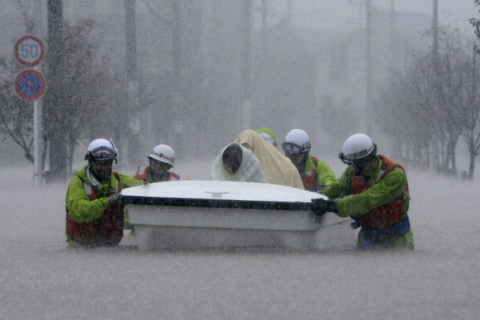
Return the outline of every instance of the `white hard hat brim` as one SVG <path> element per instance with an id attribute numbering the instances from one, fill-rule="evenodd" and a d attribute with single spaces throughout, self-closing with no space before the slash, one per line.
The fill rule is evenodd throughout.
<path id="1" fill-rule="evenodd" d="M 150 154 L 148 157 L 155 160 L 159 161 L 163 163 L 165 163 L 169 165 L 173 168 L 174 167 L 172 162 L 169 160 L 165 158 L 161 157 L 157 156 L 159 155 L 154 154 Z"/>

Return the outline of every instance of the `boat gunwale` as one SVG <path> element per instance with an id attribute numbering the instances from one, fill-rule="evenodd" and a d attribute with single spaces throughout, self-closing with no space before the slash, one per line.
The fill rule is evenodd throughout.
<path id="1" fill-rule="evenodd" d="M 311 211 L 313 203 L 297 202 L 269 201 L 243 200 L 221 199 L 182 198 L 134 196 L 122 196 L 122 203 L 126 205 L 140 205 L 163 206 L 191 207 L 206 208 L 223 208 L 246 209 L 269 210 L 296 211 Z"/>

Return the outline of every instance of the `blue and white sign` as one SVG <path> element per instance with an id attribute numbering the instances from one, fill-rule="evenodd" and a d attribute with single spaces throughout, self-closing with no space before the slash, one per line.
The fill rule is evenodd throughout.
<path id="1" fill-rule="evenodd" d="M 27 35 L 20 38 L 15 44 L 14 51 L 16 59 L 22 64 L 29 67 L 35 66 L 41 62 L 44 56 L 45 52 L 45 48 L 43 43 L 38 37 L 31 35 Z"/>
<path id="2" fill-rule="evenodd" d="M 27 101 L 34 101 L 40 98 L 44 94 L 46 87 L 46 83 L 43 75 L 39 72 L 31 69 L 27 69 L 19 73 L 16 77 L 14 83 L 15 90 L 19 97 Z"/>

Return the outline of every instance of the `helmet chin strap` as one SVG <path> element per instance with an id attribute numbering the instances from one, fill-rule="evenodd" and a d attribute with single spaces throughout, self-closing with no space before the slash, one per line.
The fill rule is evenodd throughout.
<path id="1" fill-rule="evenodd" d="M 356 176 L 361 175 L 361 174 L 363 170 L 363 168 L 361 168 L 356 164 L 352 164 Z"/>

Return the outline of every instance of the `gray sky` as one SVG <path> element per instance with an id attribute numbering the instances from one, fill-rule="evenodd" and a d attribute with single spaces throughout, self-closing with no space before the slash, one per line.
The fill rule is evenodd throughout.
<path id="1" fill-rule="evenodd" d="M 480 17 L 478 10 L 474 5 L 473 0 L 438 0 L 439 8 L 439 18 L 441 24 L 451 24 L 452 26 L 459 27 L 462 29 L 470 26 L 468 22 L 469 19 L 475 17 Z M 400 11 L 410 11 L 426 13 L 432 15 L 433 9 L 433 0 L 397 0 L 395 3 L 395 8 Z M 384 7 L 390 7 L 390 0 L 374 0 L 374 3 L 380 4 Z"/>
<path id="2" fill-rule="evenodd" d="M 326 0 L 292 0 L 292 13 L 295 18 L 303 20 L 306 27 L 312 26 L 323 22 L 328 25 L 337 24 L 349 24 L 349 27 L 358 27 L 364 23 L 364 6 L 365 0 L 338 0 L 334 1 Z M 449 25 L 455 28 L 459 28 L 466 33 L 473 32 L 473 28 L 469 23 L 469 19 L 475 17 L 480 18 L 480 14 L 474 5 L 473 0 L 438 0 L 439 8 L 439 19 L 441 25 Z M 395 7 L 396 11 L 424 13 L 432 17 L 433 13 L 433 0 L 395 0 Z M 269 5 L 275 7 L 279 16 L 282 16 L 286 10 L 286 0 L 270 0 Z M 390 10 L 392 0 L 372 0 L 372 6 Z"/>

